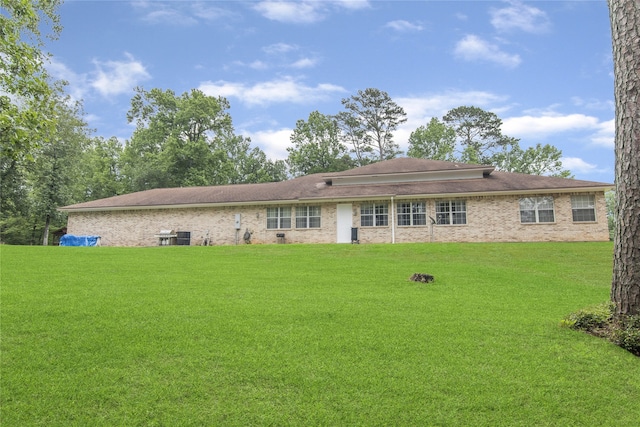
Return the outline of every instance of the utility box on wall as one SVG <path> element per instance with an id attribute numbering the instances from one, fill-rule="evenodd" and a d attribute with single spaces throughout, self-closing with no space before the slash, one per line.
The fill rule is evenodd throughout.
<path id="1" fill-rule="evenodd" d="M 236 230 L 240 230 L 241 228 L 241 214 L 235 214 L 235 228 Z"/>
<path id="2" fill-rule="evenodd" d="M 191 232 L 178 231 L 176 234 L 177 236 L 176 241 L 176 245 L 190 245 Z"/>

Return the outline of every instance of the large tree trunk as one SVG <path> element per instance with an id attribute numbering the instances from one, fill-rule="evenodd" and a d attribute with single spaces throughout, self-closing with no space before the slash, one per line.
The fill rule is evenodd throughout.
<path id="1" fill-rule="evenodd" d="M 640 314 L 640 84 L 640 0 L 609 0 L 609 6 L 612 32 L 615 85 L 616 119 L 615 153 L 616 207 L 616 231 L 614 251 L 614 261 L 611 298 L 615 304 L 618 315 Z"/>

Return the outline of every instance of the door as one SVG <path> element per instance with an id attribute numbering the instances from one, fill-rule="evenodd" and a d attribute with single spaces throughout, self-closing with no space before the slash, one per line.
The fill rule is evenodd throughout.
<path id="1" fill-rule="evenodd" d="M 350 243 L 351 241 L 352 214 L 352 204 L 337 204 L 337 221 L 336 225 L 337 231 L 337 243 Z"/>

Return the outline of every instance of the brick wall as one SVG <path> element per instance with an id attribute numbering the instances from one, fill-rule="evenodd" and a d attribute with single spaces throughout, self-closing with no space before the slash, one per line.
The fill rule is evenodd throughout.
<path id="1" fill-rule="evenodd" d="M 256 244 L 271 244 L 280 242 L 276 234 L 285 233 L 285 243 L 334 243 L 336 239 L 336 203 L 328 203 L 321 206 L 321 229 L 296 229 L 294 210 L 292 209 L 292 228 L 284 230 L 267 230 L 266 225 L 266 206 L 158 209 L 98 212 L 70 212 L 68 222 L 68 233 L 80 235 L 100 235 L 102 246 L 153 246 L 158 244 L 158 239 L 153 236 L 161 230 L 191 231 L 191 245 L 201 245 L 208 230 L 211 244 L 216 245 L 244 244 L 243 235 L 247 229 L 252 232 L 251 243 Z M 496 241 L 507 242 L 530 241 L 605 241 L 609 239 L 604 192 L 596 193 L 596 222 L 573 223 L 572 218 L 570 194 L 554 194 L 555 223 L 545 224 L 521 224 L 520 219 L 518 196 L 503 196 L 469 197 L 461 199 L 466 201 L 467 225 L 431 225 L 429 219 L 426 226 L 410 226 L 360 227 L 360 202 L 353 204 L 354 211 L 353 226 L 358 227 L 360 243 L 392 243 L 392 227 L 396 243 L 411 242 L 473 242 Z M 435 204 L 437 199 L 421 199 L 427 203 L 427 215 L 435 218 Z M 235 214 L 241 214 L 241 229 L 235 230 Z M 379 202 L 390 203 L 390 198 Z"/>

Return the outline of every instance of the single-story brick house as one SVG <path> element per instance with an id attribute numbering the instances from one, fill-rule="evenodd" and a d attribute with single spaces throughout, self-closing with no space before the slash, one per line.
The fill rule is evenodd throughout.
<path id="1" fill-rule="evenodd" d="M 495 171 L 492 166 L 467 164 L 411 158 L 397 158 L 341 172 L 313 174 L 281 182 L 200 187 L 155 189 L 61 207 L 60 211 L 68 212 L 68 232 L 77 235 L 99 235 L 104 246 L 147 246 L 170 243 L 200 245 L 207 239 L 211 245 L 245 244 L 245 236 L 252 243 L 351 243 L 458 242 L 575 241 L 605 241 L 609 239 L 605 194 L 613 185 L 605 183 Z"/>

